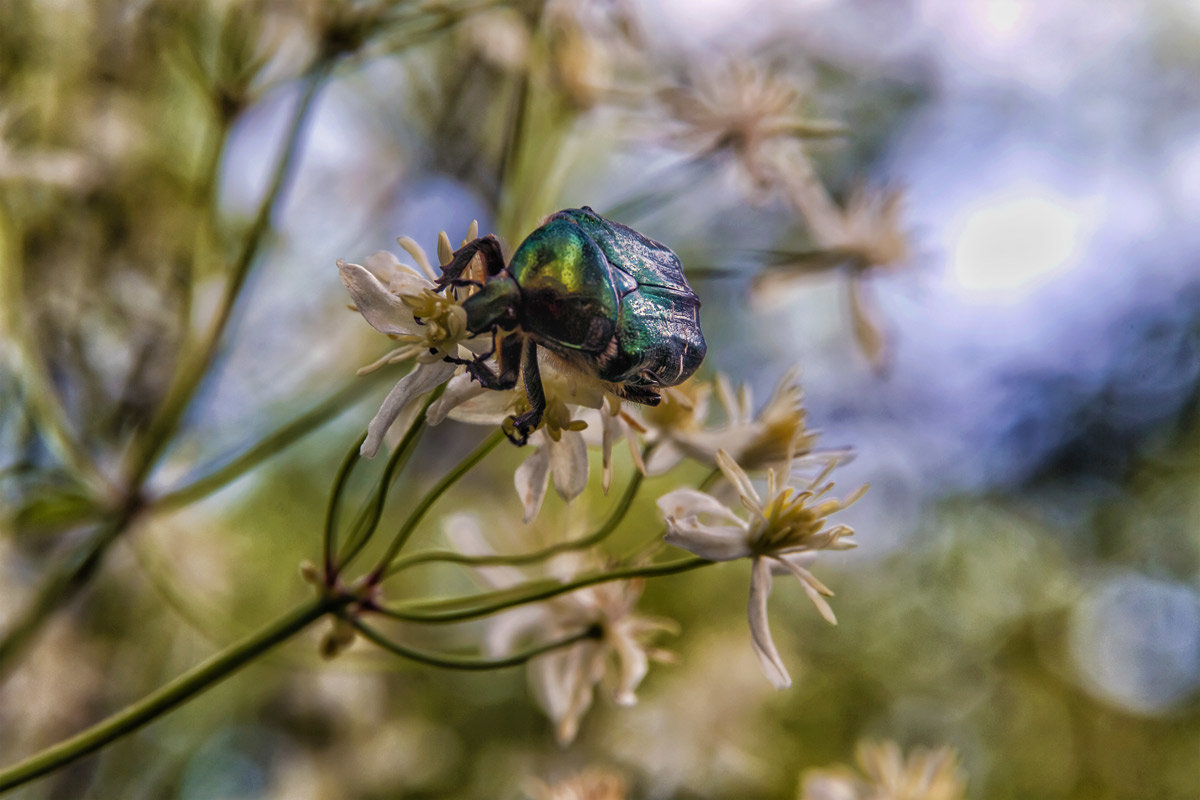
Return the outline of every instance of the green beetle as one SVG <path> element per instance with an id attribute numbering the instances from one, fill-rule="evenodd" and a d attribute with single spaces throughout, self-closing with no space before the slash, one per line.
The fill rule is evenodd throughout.
<path id="1" fill-rule="evenodd" d="M 626 399 L 651 406 L 660 403 L 659 388 L 675 385 L 693 375 L 705 356 L 706 344 L 698 321 L 699 300 L 686 281 L 678 258 L 670 249 L 621 224 L 605 219 L 586 206 L 554 213 L 522 242 L 506 266 L 498 240 L 491 235 L 473 240 L 455 252 L 443 271 L 438 288 L 471 285 L 479 289 L 462 303 L 472 334 L 493 333 L 493 352 L 464 363 L 473 377 L 489 389 L 512 389 L 522 375 L 530 410 L 509 420 L 509 439 L 522 445 L 541 422 L 546 403 L 538 366 L 537 348 L 544 347 L 576 369 L 612 385 L 614 391 Z M 479 281 L 463 275 L 477 255 L 483 260 L 484 273 Z M 498 357 L 495 371 L 483 361 L 494 353 Z"/>

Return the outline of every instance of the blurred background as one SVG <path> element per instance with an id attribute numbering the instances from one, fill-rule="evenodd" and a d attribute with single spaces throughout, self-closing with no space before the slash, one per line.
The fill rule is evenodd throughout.
<path id="1" fill-rule="evenodd" d="M 748 648 L 745 563 L 652 581 L 642 607 L 681 622 L 674 665 L 654 667 L 630 710 L 599 699 L 572 748 L 558 747 L 519 670 L 450 675 L 357 648 L 331 663 L 317 658 L 317 630 L 171 715 L 13 796 L 24 798 L 571 798 L 548 787 L 591 768 L 640 798 L 801 798 L 805 770 L 851 763 L 861 740 L 956 749 L 969 798 L 1194 798 L 1200 796 L 1200 254 L 1200 7 L 1191 1 L 956 0 L 580 0 L 540 2 L 90 2 L 15 0 L 0 5 L 0 261 L 5 337 L 0 343 L 0 630 L 15 631 L 48 584 L 60 599 L 19 648 L 0 649 L 0 760 L 6 765 L 135 699 L 306 596 L 296 565 L 319 552 L 319 521 L 337 464 L 397 374 L 354 377 L 386 344 L 346 307 L 334 260 L 361 260 L 407 234 L 431 252 L 441 229 L 457 244 L 474 218 L 512 249 L 550 211 L 586 204 L 674 248 L 703 303 L 707 375 L 723 372 L 764 398 L 784 372 L 797 366 L 820 443 L 857 453 L 835 476 L 840 488 L 873 487 L 841 520 L 855 526 L 858 550 L 823 555 L 814 570 L 836 593 L 837 628 L 826 626 L 793 583 L 780 581 L 771 600 L 773 631 L 796 685 L 776 693 Z M 213 473 L 282 424 L 339 391 L 309 435 L 217 491 L 140 516 L 140 502 Z M 520 516 L 510 477 L 521 454 L 506 451 L 473 474 L 456 504 Z M 415 456 L 428 483 L 478 440 L 479 430 L 446 422 Z M 655 529 L 654 497 L 680 484 L 675 474 L 648 482 L 629 537 Z M 561 535 L 571 517 L 556 498 L 543 513 L 543 536 Z M 429 571 L 427 588 L 468 589 L 462 573 Z M 595 479 L 577 506 L 607 508 Z"/>

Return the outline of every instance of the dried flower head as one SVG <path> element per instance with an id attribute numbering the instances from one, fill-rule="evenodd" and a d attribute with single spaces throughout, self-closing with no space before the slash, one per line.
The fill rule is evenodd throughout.
<path id="1" fill-rule="evenodd" d="M 749 617 L 753 646 L 768 677 L 779 689 L 790 685 L 790 678 L 773 642 L 767 620 L 767 600 L 771 587 L 773 569 L 794 574 L 825 620 L 836 625 L 836 618 L 825 597 L 833 595 L 807 568 L 819 551 L 851 549 L 855 544 L 846 540 L 854 531 L 844 524 L 826 528 L 828 516 L 855 503 L 867 490 L 865 485 L 843 500 L 824 499 L 834 483 L 824 483 L 832 464 L 801 491 L 789 485 L 790 464 L 781 471 L 768 469 L 765 498 L 758 493 L 745 471 L 724 450 L 717 452 L 717 462 L 726 479 L 734 487 L 747 514 L 743 517 L 711 495 L 694 489 L 676 489 L 657 501 L 667 525 L 666 541 L 714 562 L 750 558 L 753 564 L 750 594 Z"/>
<path id="2" fill-rule="evenodd" d="M 735 157 L 756 190 L 779 184 L 778 164 L 781 154 L 778 145 L 799 137 L 828 137 L 844 133 L 844 127 L 832 121 L 810 119 L 799 113 L 805 91 L 795 82 L 747 62 L 729 61 L 698 76 L 692 86 L 671 88 L 660 93 L 660 99 L 677 124 L 672 140 L 702 157 L 727 152 Z"/>
<path id="3" fill-rule="evenodd" d="M 936 749 L 916 748 L 906 759 L 895 741 L 860 743 L 856 751 L 856 759 L 862 771 L 860 775 L 845 767 L 811 770 L 805 773 L 800 800 L 964 800 L 967 783 L 961 772 L 957 753 L 950 747 L 941 747 Z"/>

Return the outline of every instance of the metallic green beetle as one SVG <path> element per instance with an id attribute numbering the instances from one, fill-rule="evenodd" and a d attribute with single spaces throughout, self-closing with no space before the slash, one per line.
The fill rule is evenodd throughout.
<path id="1" fill-rule="evenodd" d="M 681 383 L 694 373 L 707 353 L 698 318 L 700 302 L 685 279 L 678 257 L 668 248 L 623 225 L 607 220 L 586 207 L 556 212 L 522 242 L 506 267 L 498 239 L 491 235 L 473 240 L 459 249 L 445 267 L 438 287 L 473 285 L 480 289 L 463 302 L 469 330 L 474 334 L 493 333 L 493 352 L 464 363 L 472 376 L 489 389 L 512 389 L 522 374 L 530 410 L 509 419 L 508 436 L 515 444 L 523 444 L 540 423 L 546 406 L 536 353 L 541 346 L 565 360 L 572 367 L 612 385 L 615 392 L 627 399 L 650 406 L 660 403 L 659 388 Z M 482 258 L 485 275 L 464 275 L 477 254 Z M 483 360 L 495 352 L 498 367 L 494 372 Z"/>

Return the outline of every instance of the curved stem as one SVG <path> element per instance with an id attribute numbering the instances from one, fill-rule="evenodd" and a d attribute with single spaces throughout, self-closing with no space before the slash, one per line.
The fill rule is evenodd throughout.
<path id="1" fill-rule="evenodd" d="M 599 630 L 593 626 L 573 635 L 539 645 L 500 659 L 488 659 L 446 655 L 436 655 L 413 649 L 389 639 L 375 629 L 358 619 L 350 618 L 351 623 L 366 638 L 378 646 L 395 654 L 423 664 L 449 669 L 472 671 L 482 671 L 506 668 L 523 664 L 533 658 L 551 651 L 569 646 L 583 640 L 598 638 Z"/>
<path id="2" fill-rule="evenodd" d="M 389 566 L 435 501 L 478 463 L 505 438 L 504 431 L 497 429 L 424 495 L 401 527 L 377 565 L 368 578 L 367 586 L 377 585 L 388 573 Z"/>
<path id="3" fill-rule="evenodd" d="M 470 597 L 412 601 L 397 607 L 377 607 L 372 610 L 392 618 L 405 621 L 432 624 L 455 623 L 486 616 L 513 607 L 547 599 L 592 585 L 626 579 L 659 577 L 688 571 L 711 564 L 708 560 L 696 557 L 683 559 L 656 565 L 626 568 L 590 574 L 565 583 L 550 579 L 541 580 L 509 589 L 503 589 Z"/>
<path id="4" fill-rule="evenodd" d="M 42 581 L 31 600 L 13 618 L 0 638 L 0 685 L 7 678 L 9 670 L 17 657 L 32 640 L 48 617 L 58 608 L 77 593 L 91 578 L 108 548 L 130 526 L 140 507 L 131 501 L 98 526 L 86 540 L 62 561 L 53 567 L 48 577 Z"/>
<path id="5" fill-rule="evenodd" d="M 307 434 L 334 418 L 374 386 L 373 382 L 356 380 L 332 394 L 320 403 L 281 426 L 226 464 L 184 486 L 165 493 L 147 502 L 154 510 L 173 510 L 201 499 L 227 485 L 256 466 L 294 444 Z"/>
<path id="6" fill-rule="evenodd" d="M 445 384 L 435 388 L 423 404 L 391 456 L 373 494 L 359 512 L 354 521 L 345 551 L 336 564 L 337 571 L 343 571 L 369 541 L 381 519 L 388 492 L 396 475 L 403 471 L 424 430 L 428 410 L 444 392 Z"/>
<path id="7" fill-rule="evenodd" d="M 394 561 L 388 571 L 389 576 L 409 567 L 431 562 L 454 563 L 473 566 L 508 565 L 518 566 L 542 561 L 562 552 L 588 548 L 600 543 L 614 531 L 627 514 L 642 484 L 644 477 L 640 472 L 635 471 L 617 504 L 604 523 L 593 532 L 579 539 L 559 542 L 532 552 L 510 555 L 471 556 L 454 551 L 438 550 L 417 553 Z"/>
<path id="8" fill-rule="evenodd" d="M 325 597 L 305 604 L 211 658 L 134 704 L 100 722 L 79 734 L 0 771 L 0 793 L 19 786 L 79 759 L 136 730 L 225 679 L 256 657 L 291 637 L 347 600 Z"/>
<path id="9" fill-rule="evenodd" d="M 322 561 L 326 585 L 332 585 L 336 572 L 334 559 L 337 543 L 337 518 L 342 496 L 351 473 L 360 460 L 360 449 L 368 434 L 364 431 L 356 440 L 344 458 L 337 472 L 326 511 L 322 542 Z"/>

